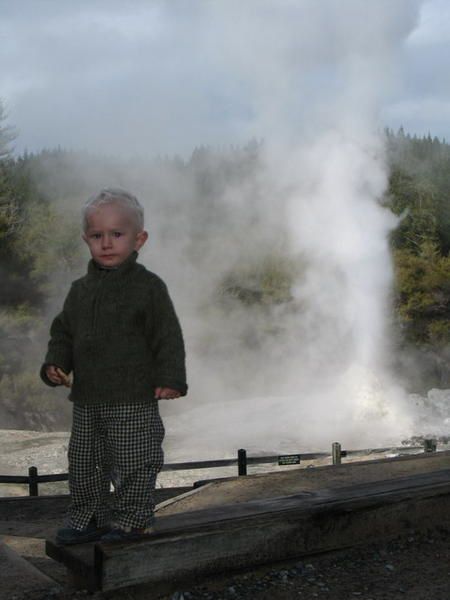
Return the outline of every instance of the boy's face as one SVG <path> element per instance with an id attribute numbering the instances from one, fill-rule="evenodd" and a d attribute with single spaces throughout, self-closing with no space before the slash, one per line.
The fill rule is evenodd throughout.
<path id="1" fill-rule="evenodd" d="M 87 215 L 88 229 L 82 237 L 89 247 L 93 259 L 103 267 L 116 267 L 123 263 L 134 250 L 139 250 L 149 237 L 146 231 L 138 231 L 133 215 L 129 209 L 118 204 L 109 203 L 100 205 L 90 210 Z"/>

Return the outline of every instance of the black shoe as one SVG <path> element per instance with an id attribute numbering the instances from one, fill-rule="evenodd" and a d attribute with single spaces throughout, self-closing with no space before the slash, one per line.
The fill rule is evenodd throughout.
<path id="1" fill-rule="evenodd" d="M 132 529 L 129 531 L 124 530 L 120 528 L 114 528 L 109 531 L 102 536 L 100 541 L 106 543 L 113 542 L 117 542 L 136 541 L 147 538 L 153 535 L 154 531 L 153 527 L 149 527 L 144 529 Z"/>
<path id="2" fill-rule="evenodd" d="M 61 545 L 69 545 L 80 544 L 98 540 L 109 531 L 109 527 L 97 527 L 95 523 L 91 521 L 85 529 L 79 530 L 69 527 L 62 528 L 57 531 L 56 538 L 56 542 Z"/>

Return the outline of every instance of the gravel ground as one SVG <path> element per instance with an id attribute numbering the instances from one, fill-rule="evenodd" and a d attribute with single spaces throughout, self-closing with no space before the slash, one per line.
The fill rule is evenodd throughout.
<path id="1" fill-rule="evenodd" d="M 435 530 L 425 533 L 410 531 L 408 535 L 384 544 L 379 543 L 259 568 L 234 575 L 224 575 L 206 579 L 198 584 L 180 589 L 163 598 L 167 600 L 285 600 L 297 599 L 311 600 L 316 598 L 330 600 L 450 600 L 450 530 Z M 9 597 L 9 600 L 99 600 L 105 597 L 100 593 L 90 595 L 86 592 L 59 591 L 55 589 Z M 116 600 L 153 600 L 152 596 L 141 591 L 137 596 L 130 590 L 124 590 L 107 597 Z"/>
<path id="2" fill-rule="evenodd" d="M 310 599 L 315 598 L 339 600 L 395 600 L 403 598 L 410 600 L 450 600 L 450 532 L 441 530 L 426 534 L 415 532 L 386 544 L 376 544 L 285 563 L 244 573 L 234 577 L 217 578 L 191 588 L 179 591 L 165 598 L 172 600 L 249 600 L 254 598 L 261 600 L 288 600 L 294 598 Z"/>

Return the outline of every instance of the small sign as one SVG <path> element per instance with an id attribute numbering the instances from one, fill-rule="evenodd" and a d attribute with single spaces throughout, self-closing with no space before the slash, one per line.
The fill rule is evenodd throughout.
<path id="1" fill-rule="evenodd" d="M 288 455 L 282 455 L 278 456 L 278 465 L 289 465 L 300 464 L 301 456 L 300 454 L 292 454 Z"/>

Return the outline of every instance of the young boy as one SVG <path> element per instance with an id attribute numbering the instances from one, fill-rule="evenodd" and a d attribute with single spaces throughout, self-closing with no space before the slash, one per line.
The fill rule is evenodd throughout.
<path id="1" fill-rule="evenodd" d="M 153 495 L 157 474 L 163 466 L 162 443 L 165 431 L 159 414 L 158 401 L 186 395 L 185 356 L 182 332 L 165 284 L 159 277 L 137 262 L 138 252 L 147 240 L 142 207 L 134 196 L 121 189 L 105 189 L 87 202 L 83 210 L 83 236 L 92 256 L 85 276 L 73 282 L 61 312 L 51 325 L 48 349 L 40 374 L 44 382 L 50 386 L 64 385 L 71 387 L 69 398 L 73 403 L 73 422 L 68 454 L 71 501 L 68 526 L 58 530 L 57 541 L 62 544 L 72 544 L 101 539 L 105 541 L 136 539 L 149 534 L 152 528 L 154 503 Z M 112 480 L 115 489 L 113 507 L 109 501 L 110 484 Z M 72 385 L 69 378 L 71 371 L 73 375 Z"/>

